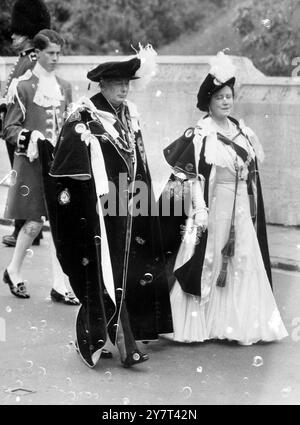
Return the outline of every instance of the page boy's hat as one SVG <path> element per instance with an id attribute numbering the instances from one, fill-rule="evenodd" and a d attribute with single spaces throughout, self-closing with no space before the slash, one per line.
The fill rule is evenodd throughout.
<path id="1" fill-rule="evenodd" d="M 45 29 L 50 29 L 51 25 L 51 19 L 50 14 L 46 5 L 42 0 L 17 0 L 14 4 L 12 12 L 11 29 L 11 33 L 27 36 L 32 39 L 40 30 Z"/>

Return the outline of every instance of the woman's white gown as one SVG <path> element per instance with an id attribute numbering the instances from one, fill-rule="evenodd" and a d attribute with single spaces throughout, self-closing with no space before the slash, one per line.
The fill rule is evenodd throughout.
<path id="1" fill-rule="evenodd" d="M 238 186 L 236 201 L 235 226 L 236 239 L 235 244 L 235 255 L 229 260 L 225 287 L 215 286 L 221 269 L 222 259 L 221 251 L 226 243 L 229 235 L 235 188 L 235 170 L 233 164 L 233 150 L 229 147 L 225 147 L 229 155 L 227 159 L 232 162 L 232 167 L 216 166 L 215 183 L 209 207 L 208 237 L 206 253 L 203 268 L 201 287 L 202 294 L 201 298 L 184 293 L 176 280 L 170 294 L 173 318 L 174 332 L 171 337 L 176 341 L 189 342 L 203 341 L 207 339 L 222 339 L 235 340 L 246 345 L 261 341 L 269 341 L 278 340 L 288 335 L 280 315 L 265 269 L 255 230 L 252 222 L 247 191 L 246 181 L 240 180 Z M 184 263 L 189 247 L 184 241 L 176 259 L 178 264 Z M 243 144 L 242 137 L 238 137 L 235 143 Z"/>

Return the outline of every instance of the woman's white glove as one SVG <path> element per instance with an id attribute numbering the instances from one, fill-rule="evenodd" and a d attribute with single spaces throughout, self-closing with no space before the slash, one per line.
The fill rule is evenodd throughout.
<path id="1" fill-rule="evenodd" d="M 194 225 L 201 229 L 202 232 L 206 230 L 207 229 L 208 221 L 208 209 L 206 206 L 203 195 L 203 191 L 199 179 L 197 179 L 192 182 L 192 202 L 194 218 Z"/>
<path id="2" fill-rule="evenodd" d="M 30 162 L 33 162 L 39 156 L 38 151 L 37 141 L 40 139 L 43 140 L 45 140 L 45 138 L 43 134 L 39 131 L 37 130 L 33 130 L 31 134 L 30 141 L 27 150 L 27 157 L 28 157 Z"/>
<path id="3" fill-rule="evenodd" d="M 203 232 L 207 229 L 208 223 L 208 214 L 207 210 L 203 208 L 204 209 L 202 209 L 195 213 L 194 219 L 194 223 L 196 226 L 201 228 L 202 232 Z"/>

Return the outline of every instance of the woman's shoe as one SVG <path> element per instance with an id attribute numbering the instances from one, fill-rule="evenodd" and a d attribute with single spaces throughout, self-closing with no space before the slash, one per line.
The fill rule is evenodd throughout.
<path id="1" fill-rule="evenodd" d="M 25 284 L 23 283 L 25 282 L 21 282 L 16 285 L 18 286 L 15 286 L 11 280 L 6 268 L 5 272 L 4 270 L 3 279 L 4 283 L 8 284 L 10 289 L 11 293 L 17 297 L 22 298 L 30 298 L 29 292 L 28 294 Z"/>
<path id="2" fill-rule="evenodd" d="M 73 293 L 69 292 L 64 295 L 63 295 L 58 292 L 53 288 L 52 287 L 50 294 L 50 296 L 52 300 L 57 302 L 61 302 L 68 305 L 80 305 L 80 301 L 77 299 Z"/>
<path id="3" fill-rule="evenodd" d="M 149 358 L 148 354 L 144 354 L 138 350 L 134 350 L 133 352 L 129 354 L 123 362 L 123 366 L 124 368 L 128 368 L 136 364 L 144 362 L 148 360 Z"/>

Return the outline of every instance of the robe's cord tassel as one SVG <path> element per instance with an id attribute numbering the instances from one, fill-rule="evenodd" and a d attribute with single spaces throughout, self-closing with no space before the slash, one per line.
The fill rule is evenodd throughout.
<path id="1" fill-rule="evenodd" d="M 221 252 L 223 256 L 229 257 L 233 257 L 235 252 L 235 228 L 234 224 L 231 224 L 230 232 L 228 241 L 227 242 L 223 248 Z"/>
<path id="2" fill-rule="evenodd" d="M 220 273 L 218 277 L 216 285 L 220 287 L 225 287 L 226 283 L 227 274 L 227 270 L 229 258 L 234 256 L 235 246 L 235 229 L 234 224 L 231 224 L 229 239 L 228 240 L 221 252 L 223 257 L 222 261 L 222 265 Z"/>
<path id="3" fill-rule="evenodd" d="M 222 265 L 221 270 L 218 277 L 216 285 L 220 287 L 225 287 L 227 275 L 228 257 L 223 256 Z"/>

